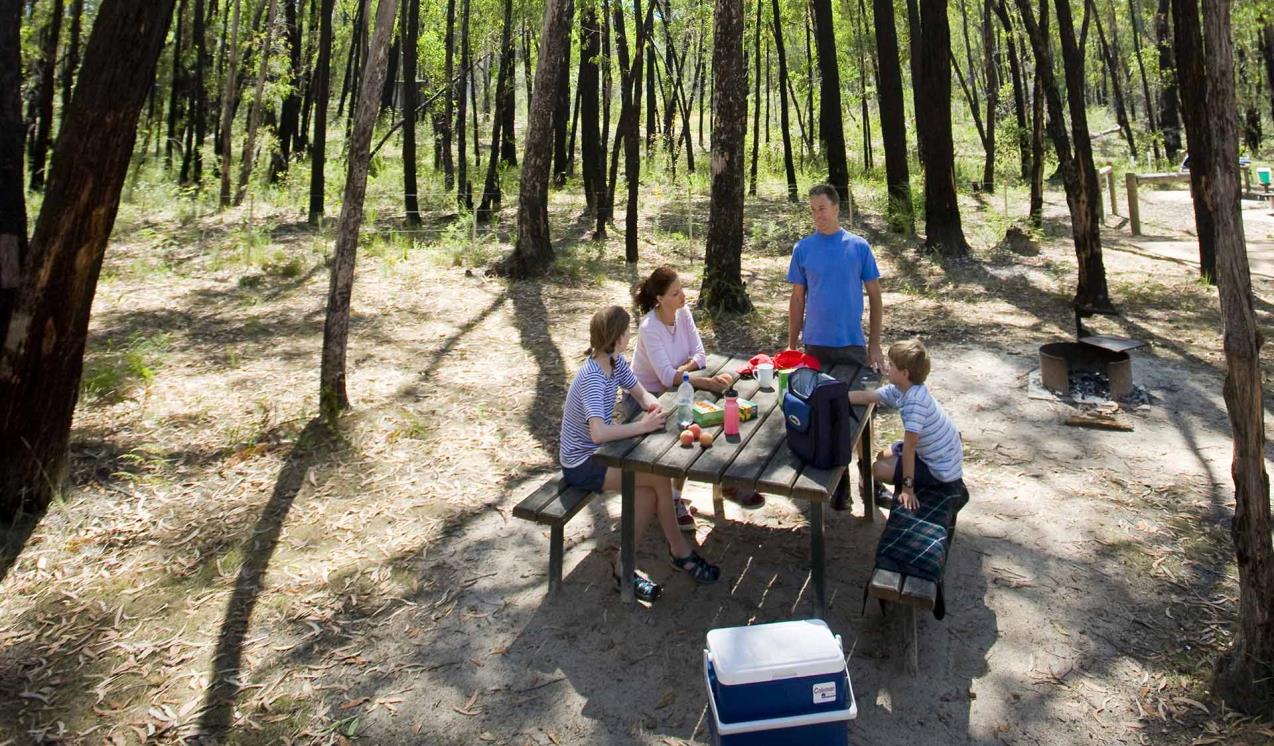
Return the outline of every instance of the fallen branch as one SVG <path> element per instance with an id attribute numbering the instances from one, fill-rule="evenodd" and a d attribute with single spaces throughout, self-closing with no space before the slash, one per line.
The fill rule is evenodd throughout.
<path id="1" fill-rule="evenodd" d="M 1134 430 L 1133 426 L 1107 414 L 1096 412 L 1073 414 L 1067 417 L 1063 424 L 1075 427 L 1085 427 L 1130 432 Z"/>

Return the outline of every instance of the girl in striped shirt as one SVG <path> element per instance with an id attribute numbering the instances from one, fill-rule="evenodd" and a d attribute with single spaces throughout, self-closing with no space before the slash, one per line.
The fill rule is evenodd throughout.
<path id="1" fill-rule="evenodd" d="M 567 394 L 560 433 L 559 458 L 566 481 L 571 485 L 592 491 L 614 491 L 620 489 L 622 470 L 602 464 L 594 455 L 600 444 L 659 431 L 665 427 L 666 415 L 654 397 L 641 386 L 622 354 L 629 341 L 630 316 L 622 307 L 612 306 L 595 313 L 590 323 L 590 346 L 587 359 L 577 374 Z M 652 517 L 656 515 L 668 543 L 673 566 L 688 573 L 699 583 L 714 583 L 719 577 L 719 568 L 703 559 L 689 544 L 679 530 L 671 495 L 672 484 L 670 478 L 636 472 L 635 538 L 638 545 Z M 613 424 L 612 418 L 617 392 L 622 387 L 645 410 L 640 418 L 624 424 Z M 638 598 L 653 602 L 661 593 L 661 586 L 639 575 L 634 577 L 634 589 Z M 618 586 L 620 564 L 617 556 L 613 574 Z"/>

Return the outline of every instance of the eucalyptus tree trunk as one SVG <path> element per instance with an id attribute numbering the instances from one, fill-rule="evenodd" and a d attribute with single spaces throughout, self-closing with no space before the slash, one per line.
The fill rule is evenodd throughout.
<path id="1" fill-rule="evenodd" d="M 741 279 L 741 256 L 743 241 L 744 181 L 743 160 L 747 110 L 746 69 L 743 52 L 744 12 L 743 0 L 716 0 L 714 18 L 713 74 L 714 78 L 714 125 L 711 131 L 711 200 L 701 296 L 702 305 L 711 311 L 745 313 L 753 308 Z"/>
<path id="2" fill-rule="evenodd" d="M 914 232 L 914 218 L 911 197 L 907 148 L 905 108 L 902 86 L 901 66 L 893 0 L 873 0 L 875 34 L 880 77 L 878 95 L 889 198 L 889 222 L 892 229 L 901 233 L 910 234 Z"/>
<path id="3" fill-rule="evenodd" d="M 51 144 L 56 63 L 64 7 L 63 0 L 54 0 L 48 23 L 42 32 L 40 73 L 34 99 L 37 114 L 36 129 L 29 157 L 31 174 L 30 187 L 32 191 L 43 191 L 46 178 L 45 170 L 48 152 Z"/>
<path id="4" fill-rule="evenodd" d="M 8 327 L 9 318 L 17 298 L 21 269 L 25 264 L 28 252 L 24 162 L 24 130 L 22 113 L 20 20 L 22 16 L 24 0 L 0 0 L 0 338 Z"/>
<path id="5" fill-rule="evenodd" d="M 228 63 L 225 70 L 221 107 L 221 123 L 219 129 L 221 154 L 219 204 L 222 208 L 230 206 L 232 197 L 231 190 L 232 134 L 237 88 L 237 81 L 239 44 L 238 42 L 242 0 L 234 0 L 234 8 L 230 34 L 226 43 L 230 46 Z"/>
<path id="6" fill-rule="evenodd" d="M 359 232 L 363 217 L 372 133 L 380 105 L 380 96 L 386 75 L 390 43 L 398 0 L 379 0 L 375 26 L 364 71 L 356 99 L 355 122 L 349 144 L 347 173 L 340 217 L 337 225 L 325 319 L 320 376 L 320 412 L 331 423 L 341 411 L 350 407 L 346 383 L 346 365 L 351 299 Z"/>
<path id="7" fill-rule="evenodd" d="M 261 58 L 254 96 L 249 112 L 248 130 L 242 156 L 238 188 L 234 200 L 235 205 L 240 204 L 244 198 L 255 160 L 256 139 L 263 107 L 265 84 L 269 68 L 269 61 L 274 37 L 277 0 L 268 0 L 268 7 L 266 23 L 266 32 L 260 53 Z"/>
<path id="8" fill-rule="evenodd" d="M 1182 145 L 1181 137 L 1180 104 L 1176 82 L 1175 69 L 1176 65 L 1172 39 L 1173 35 L 1170 25 L 1170 15 L 1171 0 L 1159 0 L 1155 16 L 1155 30 L 1161 85 L 1159 94 L 1160 110 L 1160 127 L 1163 134 L 1165 154 L 1168 159 L 1175 162 Z M 1271 90 L 1274 90 L 1274 50 L 1267 59 L 1267 72 L 1270 76 Z M 1271 109 L 1274 113 L 1274 96 L 1272 96 Z M 1267 39 L 1270 32 L 1266 30 Z"/>
<path id="9" fill-rule="evenodd" d="M 513 87 L 513 68 L 515 64 L 512 37 L 512 0 L 505 0 L 500 65 L 497 82 L 496 101 L 496 110 L 492 119 L 492 133 L 486 178 L 481 201 L 476 213 L 477 220 L 485 222 L 489 221 L 493 213 L 499 209 L 502 199 L 499 177 L 500 160 L 499 155 L 503 133 L 504 118 L 502 108 L 510 104 L 507 94 L 508 89 Z"/>
<path id="10" fill-rule="evenodd" d="M 61 489 L 65 477 L 68 439 L 79 390 L 91 307 L 106 246 L 118 210 L 119 198 L 135 143 L 139 113 L 154 82 L 157 62 L 172 18 L 174 0 L 135 2 L 105 0 L 100 4 L 83 59 L 83 65 L 51 159 L 45 193 L 14 300 L 7 310 L 0 306 L 0 319 L 8 318 L 0 348 L 0 522 L 9 523 L 22 511 L 40 512 Z M 0 261 L 13 256 L 11 226 L 0 223 Z M 0 189 L 12 182 L 11 165 L 0 159 Z M 19 68 L 4 65 L 0 80 Z"/>
<path id="11" fill-rule="evenodd" d="M 777 59 L 780 106 L 780 130 L 783 147 L 784 165 L 787 183 L 789 201 L 796 204 L 799 200 L 794 162 L 788 106 L 788 93 L 790 89 L 785 49 L 782 32 L 779 0 L 771 0 L 771 19 Z"/>
<path id="12" fill-rule="evenodd" d="M 819 135 L 827 161 L 828 183 L 837 189 L 842 205 L 849 205 L 851 197 L 848 184 L 848 170 L 842 118 L 837 50 L 830 0 L 812 0 L 819 75 Z"/>
<path id="13" fill-rule="evenodd" d="M 924 149 L 925 188 L 926 250 L 947 257 L 963 257 L 968 255 L 969 248 L 963 233 L 955 184 L 954 149 L 951 122 L 951 73 L 950 32 L 947 10 L 947 0 L 920 0 L 921 49 L 926 50 L 921 63 L 921 82 L 923 107 L 916 111 L 917 126 Z"/>
<path id="14" fill-rule="evenodd" d="M 402 65 L 404 85 L 402 95 L 403 119 L 403 144 L 404 200 L 406 225 L 413 226 L 420 225 L 417 175 L 416 114 L 418 94 L 416 65 L 417 61 L 417 39 L 419 32 L 419 0 L 403 0 L 403 9 L 400 17 L 401 33 Z"/>
<path id="15" fill-rule="evenodd" d="M 312 225 L 319 225 L 324 214 L 326 133 L 330 98 L 330 66 L 332 46 L 332 20 L 334 0 L 310 0 L 321 3 L 319 26 L 318 58 L 314 76 L 314 133 L 311 151 L 311 176 L 309 196 L 308 222 Z"/>

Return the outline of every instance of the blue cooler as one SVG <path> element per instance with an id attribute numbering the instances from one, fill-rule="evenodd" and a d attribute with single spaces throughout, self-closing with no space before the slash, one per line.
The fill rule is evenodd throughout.
<path id="1" fill-rule="evenodd" d="M 839 636 L 834 636 L 823 621 L 815 619 L 709 630 L 704 655 L 704 668 L 710 708 L 711 743 L 717 746 L 766 746 L 778 744 L 845 746 L 848 741 L 848 722 L 856 717 L 857 711 Z"/>

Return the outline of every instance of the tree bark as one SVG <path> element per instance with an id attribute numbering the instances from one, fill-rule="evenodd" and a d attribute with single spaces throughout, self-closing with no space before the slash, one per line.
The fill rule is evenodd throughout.
<path id="1" fill-rule="evenodd" d="M 454 63 L 455 33 L 455 0 L 447 0 L 444 40 L 444 63 L 446 91 L 444 95 L 443 109 L 444 113 L 441 121 L 442 163 L 444 175 L 444 190 L 449 192 L 455 186 L 455 169 L 452 153 L 452 124 L 455 120 L 454 105 L 455 78 Z"/>
<path id="2" fill-rule="evenodd" d="M 1122 131 L 1130 149 L 1130 157 L 1136 162 L 1138 155 L 1134 136 L 1125 104 L 1123 86 L 1120 80 L 1122 76 L 1116 56 L 1117 50 L 1108 44 L 1100 16 L 1095 7 L 1091 7 L 1090 12 L 1095 20 L 1101 52 L 1109 73 L 1111 88 L 1114 100 L 1117 123 Z M 1087 0 L 1090 6 L 1094 5 L 1092 0 Z"/>
<path id="3" fill-rule="evenodd" d="M 1214 171 L 1213 158 L 1219 147 L 1213 140 L 1211 121 L 1206 111 L 1208 86 L 1207 72 L 1203 58 L 1204 50 L 1200 30 L 1202 22 L 1197 4 L 1189 0 L 1173 0 L 1175 51 L 1177 55 L 1176 79 L 1179 84 L 1183 120 L 1187 132 L 1191 193 L 1196 219 L 1196 233 L 1199 245 L 1200 276 L 1208 284 L 1216 283 L 1216 251 L 1218 234 L 1214 213 L 1223 206 L 1214 203 L 1208 176 Z"/>
<path id="4" fill-rule="evenodd" d="M 515 47 L 512 40 L 506 53 L 509 57 L 509 84 L 505 90 L 504 99 L 498 107 L 502 115 L 500 157 L 503 164 L 515 168 L 518 164 L 515 127 L 516 117 L 515 69 L 516 61 Z"/>
<path id="5" fill-rule="evenodd" d="M 1130 23 L 1132 27 L 1132 34 L 1134 53 L 1140 75 L 1148 125 L 1151 132 L 1158 133 L 1159 129 L 1156 114 L 1153 107 L 1152 98 L 1142 55 L 1142 47 L 1141 40 L 1142 32 L 1140 7 L 1136 0 L 1129 0 Z M 1153 156 L 1157 162 L 1160 158 L 1159 141 L 1152 137 Z"/>
<path id="6" fill-rule="evenodd" d="M 361 85 L 358 91 L 354 126 L 349 144 L 348 166 L 340 217 L 337 226 L 325 320 L 320 377 L 320 408 L 322 416 L 330 422 L 350 405 L 346 383 L 346 361 L 351 299 L 359 232 L 362 224 L 372 132 L 379 109 L 381 91 L 386 76 L 390 39 L 393 29 L 398 0 L 379 0 L 374 31 Z"/>
<path id="7" fill-rule="evenodd" d="M 472 185 L 468 176 L 468 159 L 466 151 L 466 118 L 468 110 L 470 72 L 467 40 L 469 35 L 469 26 L 471 11 L 471 0 L 462 0 L 460 41 L 461 45 L 461 60 L 458 83 L 456 87 L 458 101 L 456 122 L 457 160 L 456 178 L 458 193 L 458 204 L 461 210 L 469 211 L 473 210 Z"/>
<path id="8" fill-rule="evenodd" d="M 204 0 L 195 0 L 192 32 L 195 55 L 188 108 L 191 117 L 186 127 L 190 135 L 183 159 L 180 178 L 182 183 L 202 184 L 202 146 L 206 136 L 207 95 L 205 78 L 207 65 L 206 21 Z"/>
<path id="9" fill-rule="evenodd" d="M 330 67 L 332 47 L 332 20 L 334 0 L 311 0 L 321 2 L 318 58 L 314 78 L 314 133 L 311 151 L 311 178 L 309 196 L 308 222 L 312 225 L 318 225 L 323 218 L 325 193 L 325 163 L 327 119 L 330 100 Z"/>
<path id="10" fill-rule="evenodd" d="M 635 264 L 638 260 L 638 204 L 640 185 L 640 144 L 638 136 L 638 122 L 640 114 L 643 79 L 643 59 L 648 41 L 648 31 L 653 14 L 654 2 L 650 3 L 645 20 L 641 14 L 641 0 L 634 0 L 634 21 L 636 25 L 633 63 L 629 75 L 631 86 L 629 93 L 630 104 L 629 109 L 630 113 L 624 139 L 625 155 L 625 174 L 627 186 L 627 194 L 625 224 L 625 256 L 627 264 Z"/>
<path id="11" fill-rule="evenodd" d="M 22 273 L 16 301 L 0 347 L 0 521 L 7 523 L 23 511 L 40 512 L 60 490 L 65 477 L 67 445 L 80 382 L 91 307 L 104 252 L 114 222 L 137 131 L 138 115 L 155 78 L 156 67 L 172 15 L 174 0 L 153 0 L 143 3 L 102 0 L 88 42 L 80 75 L 52 157 L 46 191 Z"/>
<path id="12" fill-rule="evenodd" d="M 837 189 L 843 206 L 850 204 L 851 197 L 848 184 L 848 169 L 842 119 L 840 83 L 835 35 L 830 0 L 812 0 L 819 73 L 819 137 L 827 159 L 828 183 Z"/>
<path id="13" fill-rule="evenodd" d="M 24 133 L 21 92 L 20 22 L 23 12 L 24 0 L 0 0 L 0 337 L 4 333 L 17 298 L 21 270 L 27 261 L 28 241 L 25 197 L 24 148 Z"/>
<path id="14" fill-rule="evenodd" d="M 1160 101 L 1160 126 L 1163 134 L 1165 153 L 1169 160 L 1175 162 L 1182 146 L 1181 136 L 1180 105 L 1176 83 L 1175 69 L 1176 65 L 1169 16 L 1171 0 L 1159 0 L 1158 6 L 1155 16 L 1155 30 L 1161 86 L 1159 95 Z M 1274 87 L 1274 47 L 1267 59 L 1267 71 L 1270 75 L 1271 86 Z M 1274 97 L 1272 97 L 1272 112 L 1274 112 Z"/>
<path id="15" fill-rule="evenodd" d="M 179 142 L 177 128 L 184 84 L 184 72 L 182 66 L 184 27 L 184 18 L 187 6 L 186 0 L 179 0 L 175 13 L 176 19 L 173 35 L 174 40 L 171 69 L 166 130 L 164 141 L 164 169 L 166 173 L 172 169 L 172 155 L 174 142 Z"/>
<path id="16" fill-rule="evenodd" d="M 571 49 L 569 39 L 560 62 L 560 68 L 557 78 L 560 82 L 556 89 L 556 103 L 553 114 L 554 146 L 553 171 L 553 183 L 558 186 L 564 185 L 568 174 L 568 164 L 570 153 L 568 142 L 572 100 L 569 82 Z M 567 21 L 573 23 L 573 13 Z"/>
<path id="17" fill-rule="evenodd" d="M 1177 72 L 1186 115 L 1192 177 L 1202 171 L 1202 195 L 1196 194 L 1196 211 L 1202 196 L 1211 212 L 1207 225 L 1216 249 L 1216 276 L 1224 323 L 1223 342 L 1227 369 L 1223 392 L 1232 429 L 1233 451 L 1231 474 L 1235 487 L 1235 514 L 1231 526 L 1239 578 L 1239 621 L 1232 647 L 1217 660 L 1213 689 L 1232 707 L 1252 715 L 1267 715 L 1274 710 L 1274 550 L 1272 545 L 1269 482 L 1265 466 L 1264 404 L 1260 352 L 1264 340 L 1254 310 L 1238 187 L 1236 112 L 1230 21 L 1230 0 L 1211 0 L 1203 4 L 1201 25 L 1195 0 L 1173 0 L 1179 66 Z M 1206 125 L 1206 137 L 1196 139 L 1199 123 Z M 1197 77 L 1198 66 L 1206 66 L 1202 78 Z M 1205 224 L 1199 223 L 1199 235 L 1202 240 Z M 1197 161 L 1207 148 L 1207 158 Z"/>
<path id="18" fill-rule="evenodd" d="M 71 16 L 62 76 L 61 110 L 65 112 L 69 106 L 72 93 L 74 77 L 78 69 L 84 0 L 71 0 Z"/>
<path id="19" fill-rule="evenodd" d="M 598 61 L 601 31 L 597 17 L 597 0 L 586 0 L 580 14 L 580 33 L 581 47 L 579 65 L 579 78 L 577 89 L 581 104 L 581 171 L 588 213 L 595 215 L 605 195 L 604 157 L 598 128 L 599 122 L 600 72 Z"/>
<path id="20" fill-rule="evenodd" d="M 29 158 L 30 175 L 30 187 L 32 191 L 43 191 L 47 156 L 51 141 L 57 53 L 64 7 L 63 0 L 54 0 L 48 23 L 42 33 L 42 49 L 39 81 L 35 96 L 37 119 L 35 135 Z"/>
<path id="21" fill-rule="evenodd" d="M 777 59 L 780 106 L 780 131 L 783 144 L 784 165 L 788 190 L 788 201 L 796 204 L 799 200 L 790 127 L 790 119 L 788 109 L 788 93 L 790 89 L 785 49 L 782 33 L 780 6 L 778 0 L 771 0 L 771 19 Z"/>
<path id="22" fill-rule="evenodd" d="M 917 128 L 922 134 L 925 181 L 926 250 L 949 258 L 968 257 L 969 249 L 963 233 L 955 184 L 954 149 L 951 122 L 951 76 L 950 31 L 947 10 L 947 0 L 920 0 L 921 49 L 927 50 L 921 62 L 921 83 L 923 107 L 917 110 Z"/>
<path id="23" fill-rule="evenodd" d="M 550 239 L 547 204 L 552 148 L 552 115 L 561 60 L 569 41 L 572 13 L 571 0 L 547 0 L 545 4 L 540 48 L 523 153 L 519 193 L 517 238 L 513 252 L 494 268 L 499 273 L 516 278 L 524 278 L 544 274 L 552 265 L 554 254 Z"/>
<path id="24" fill-rule="evenodd" d="M 1013 84 L 1015 113 L 1017 124 L 1016 139 L 1019 147 L 1021 176 L 1022 180 L 1029 180 L 1031 173 L 1031 134 L 1028 130 L 1027 103 L 1022 63 L 1017 50 L 1016 33 L 1007 10 L 1005 0 L 995 0 L 991 7 L 999 19 L 1004 30 L 1009 66 Z"/>
<path id="25" fill-rule="evenodd" d="M 711 131 L 711 201 L 701 295 L 702 306 L 710 311 L 744 313 L 753 308 L 741 278 L 741 255 L 743 243 L 744 179 L 743 163 L 747 108 L 746 71 L 743 52 L 744 12 L 743 0 L 716 0 L 713 31 L 714 125 Z"/>
<path id="26" fill-rule="evenodd" d="M 492 213 L 498 210 L 502 200 L 499 176 L 500 152 L 504 118 L 501 109 L 509 104 L 507 92 L 513 85 L 512 76 L 515 63 L 512 38 L 512 0 L 505 0 L 500 62 L 496 95 L 496 111 L 492 119 L 492 133 L 488 163 L 488 169 L 481 202 L 476 213 L 477 219 L 481 222 L 489 222 Z"/>
<path id="27" fill-rule="evenodd" d="M 1034 75 L 1032 102 L 1031 161 L 1029 211 L 1029 223 L 1036 228 L 1042 227 L 1042 214 L 1045 164 L 1045 126 L 1043 78 L 1037 66 Z M 1041 3 L 1040 26 L 1045 37 L 1048 36 L 1047 0 Z"/>
<path id="28" fill-rule="evenodd" d="M 221 109 L 221 122 L 219 130 L 221 146 L 220 186 L 219 203 L 222 209 L 231 205 L 231 187 L 232 134 L 237 84 L 239 41 L 239 29 L 242 0 L 234 0 L 234 8 L 230 34 L 226 43 L 230 46 L 229 59 L 225 73 Z"/>
<path id="29" fill-rule="evenodd" d="M 255 162 L 256 140 L 262 112 L 266 78 L 269 70 L 269 60 L 273 45 L 277 7 L 277 0 L 269 0 L 266 21 L 266 31 L 260 53 L 260 63 L 253 100 L 249 112 L 248 130 L 241 159 L 239 182 L 234 201 L 234 205 L 240 205 L 245 195 Z"/>
<path id="30" fill-rule="evenodd" d="M 911 197 L 907 151 L 905 107 L 902 86 L 901 66 L 893 0 L 873 0 L 875 34 L 880 80 L 878 91 L 878 101 L 885 154 L 886 176 L 889 198 L 889 224 L 893 230 L 909 235 L 914 232 L 914 218 Z"/>
<path id="31" fill-rule="evenodd" d="M 909 58 L 913 103 L 913 114 L 917 117 L 923 109 L 922 103 L 924 99 L 923 78 L 924 72 L 922 61 L 924 56 L 922 46 L 922 35 L 919 9 L 917 4 L 918 0 L 906 0 L 906 5 L 908 20 Z M 921 127 L 917 121 L 916 134 L 918 159 L 923 169 L 926 150 L 924 140 L 925 128 Z"/>
<path id="32" fill-rule="evenodd" d="M 986 86 L 986 107 L 985 124 L 986 132 L 984 165 L 982 178 L 983 190 L 994 193 L 995 185 L 996 135 L 996 124 L 1000 84 L 996 59 L 996 34 L 992 18 L 992 5 L 995 0 L 984 0 L 984 8 L 982 24 Z"/>
<path id="33" fill-rule="evenodd" d="M 416 109 L 418 105 L 418 90 L 416 81 L 417 39 L 419 32 L 419 0 L 403 0 L 403 8 L 401 16 L 402 33 L 402 65 L 404 85 L 402 96 L 403 114 L 403 156 L 405 221 L 408 226 L 420 225 L 417 173 L 416 122 Z"/>
<path id="34" fill-rule="evenodd" d="M 761 30 L 763 23 L 763 0 L 757 0 L 756 9 L 753 47 L 754 63 L 754 93 L 751 107 L 753 112 L 752 135 L 752 150 L 749 171 L 749 183 L 748 192 L 750 196 L 755 196 L 757 192 L 757 179 L 758 167 L 761 101 L 760 97 L 761 87 L 761 57 L 760 50 Z"/>
<path id="35" fill-rule="evenodd" d="M 298 6 L 301 0 L 284 0 L 284 28 L 288 46 L 291 83 L 280 108 L 279 123 L 272 152 L 270 171 L 270 182 L 275 183 L 287 170 L 291 160 L 293 147 L 299 127 L 302 101 L 301 90 L 303 76 L 302 63 L 302 25 L 298 16 Z"/>
<path id="36" fill-rule="evenodd" d="M 1054 62 L 1047 35 L 1035 22 L 1029 0 L 1016 0 L 1035 53 L 1037 71 L 1042 77 L 1042 86 L 1048 110 L 1047 128 L 1057 153 L 1066 189 L 1078 266 L 1078 280 L 1074 304 L 1077 310 L 1088 312 L 1114 312 L 1109 297 L 1101 253 L 1097 174 L 1094 166 L 1085 110 L 1083 56 L 1075 38 L 1073 21 L 1067 0 L 1056 0 L 1059 35 L 1061 39 L 1072 133 L 1067 135 L 1061 94 L 1054 72 Z"/>

